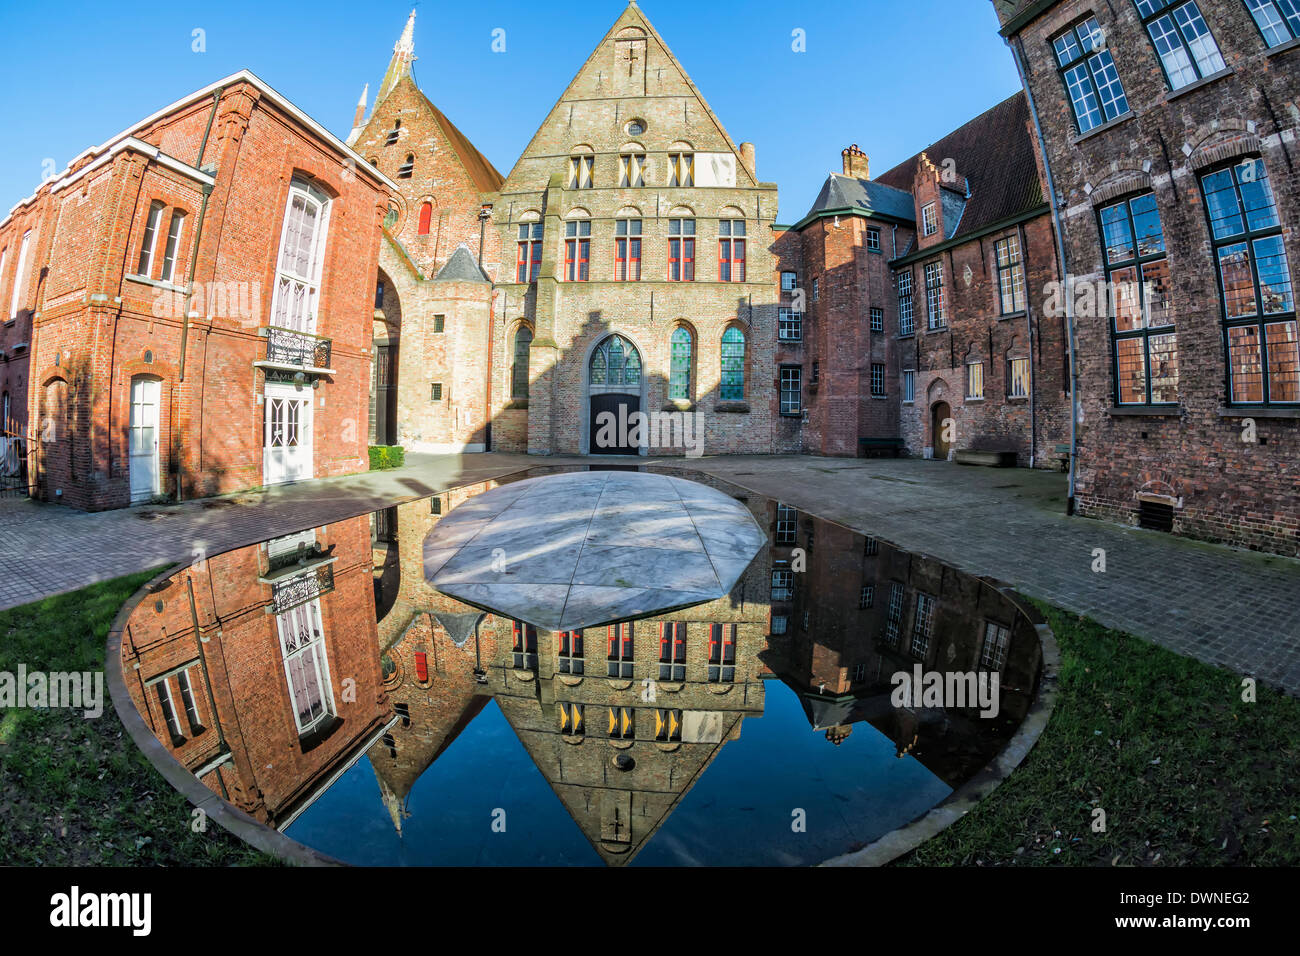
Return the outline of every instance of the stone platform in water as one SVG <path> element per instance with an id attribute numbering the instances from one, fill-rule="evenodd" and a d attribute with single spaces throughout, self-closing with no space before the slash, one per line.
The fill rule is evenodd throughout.
<path id="1" fill-rule="evenodd" d="M 749 511 L 732 497 L 703 484 L 665 475 L 613 471 L 562 473 L 506 484 L 468 500 L 439 520 L 424 541 L 424 574 L 434 588 L 461 601 L 552 631 L 571 630 L 665 612 L 714 600 L 727 594 L 767 540 Z"/>

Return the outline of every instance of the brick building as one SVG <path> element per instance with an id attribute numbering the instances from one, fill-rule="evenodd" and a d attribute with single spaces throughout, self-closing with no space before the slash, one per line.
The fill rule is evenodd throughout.
<path id="1" fill-rule="evenodd" d="M 25 431 L 30 485 L 39 497 L 93 510 L 164 498 L 187 498 L 300 479 L 360 471 L 367 467 L 363 415 L 369 376 L 371 281 L 390 182 L 264 82 L 245 70 L 191 94 L 81 155 L 0 222 L 0 277 L 7 310 L 2 371 L 12 420 Z"/>
<path id="2" fill-rule="evenodd" d="M 395 718 L 377 658 L 368 517 L 363 516 L 230 552 L 198 563 L 167 580 L 140 603 L 127 622 L 122 651 L 127 690 L 141 716 L 174 757 L 220 797 L 266 824 L 283 829 L 380 738 Z"/>
<path id="3" fill-rule="evenodd" d="M 1065 265 L 1073 286 L 1056 304 L 1069 311 L 1076 341 L 1078 459 L 1071 491 L 1080 513 L 1283 554 L 1300 554 L 1300 352 L 1292 270 L 1300 251 L 1300 191 L 1296 184 L 1300 39 L 1300 9 L 1285 0 L 994 1 L 1003 30 L 1021 69 L 1041 131 L 1057 202 Z"/>
<path id="4" fill-rule="evenodd" d="M 488 410 L 510 386 L 489 368 L 488 357 L 495 352 L 492 283 L 501 257 L 497 231 L 487 229 L 487 220 L 503 177 L 418 87 L 413 73 L 415 13 L 411 12 L 367 118 L 364 91 L 349 142 L 367 161 L 397 183 L 380 245 L 374 320 L 374 352 L 370 423 L 371 443 L 429 452 L 485 451 L 492 439 Z"/>
<path id="5" fill-rule="evenodd" d="M 947 459 L 960 453 L 1000 453 L 1024 466 L 1056 466 L 1056 447 L 1068 439 L 1065 334 L 1060 317 L 1043 315 L 1029 290 L 1045 287 L 1056 275 L 1056 254 L 1024 95 L 1017 94 L 873 180 L 867 155 L 855 145 L 842 153 L 842 173 L 830 175 L 808 215 L 778 237 L 782 293 L 777 363 L 780 367 L 780 414 L 795 427 L 804 412 L 801 436 L 778 430 L 777 450 L 846 456 L 898 445 L 912 456 Z"/>
<path id="6" fill-rule="evenodd" d="M 771 446 L 777 306 L 770 229 L 777 212 L 777 187 L 758 180 L 753 145 L 734 143 L 674 55 L 635 4 L 630 4 L 569 84 L 501 186 L 492 217 L 505 258 L 497 283 L 499 319 L 493 344 L 495 368 L 511 370 L 512 389 L 497 395 L 492 417 L 507 424 L 494 447 L 537 454 L 683 452 L 682 443 L 647 438 L 639 448 L 632 434 L 602 448 L 595 425 L 601 411 L 624 417 L 636 412 L 692 412 L 704 436 L 703 447 L 708 454 L 767 452 Z"/>

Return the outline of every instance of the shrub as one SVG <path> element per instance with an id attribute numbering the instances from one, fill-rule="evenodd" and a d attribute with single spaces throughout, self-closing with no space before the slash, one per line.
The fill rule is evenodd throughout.
<path id="1" fill-rule="evenodd" d="M 400 446 L 371 446 L 369 450 L 370 470 L 385 470 L 397 468 L 404 465 L 404 449 Z"/>

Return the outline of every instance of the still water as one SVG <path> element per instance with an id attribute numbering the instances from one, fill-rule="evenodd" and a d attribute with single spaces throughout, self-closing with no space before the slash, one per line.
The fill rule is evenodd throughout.
<path id="1" fill-rule="evenodd" d="M 683 609 L 556 633 L 513 619 L 508 608 L 472 606 L 438 591 L 425 580 L 424 544 L 441 520 L 490 489 L 574 469 L 540 468 L 218 555 L 175 574 L 135 608 L 123 640 L 124 673 L 136 708 L 173 756 L 225 801 L 309 847 L 358 865 L 794 865 L 815 863 L 864 846 L 937 804 L 990 761 L 1012 735 L 1034 697 L 1042 661 L 1035 629 L 1002 593 L 981 580 L 714 479 L 674 469 L 652 469 L 705 484 L 742 504 L 768 540 L 724 596 Z M 922 671 L 998 675 L 997 716 L 982 716 L 977 702 L 896 701 L 893 676 Z"/>

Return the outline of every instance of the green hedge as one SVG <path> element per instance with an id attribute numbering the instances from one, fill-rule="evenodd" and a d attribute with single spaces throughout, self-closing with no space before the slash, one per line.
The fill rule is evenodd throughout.
<path id="1" fill-rule="evenodd" d="M 400 467 L 404 465 L 404 449 L 400 446 L 371 446 L 369 450 L 370 470 L 386 470 Z"/>

